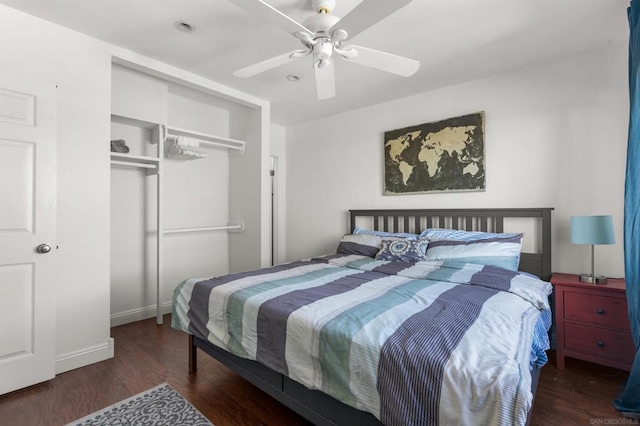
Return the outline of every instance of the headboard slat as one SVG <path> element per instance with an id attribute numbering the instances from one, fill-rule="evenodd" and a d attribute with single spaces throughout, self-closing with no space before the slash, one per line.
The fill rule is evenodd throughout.
<path id="1" fill-rule="evenodd" d="M 460 229 L 459 221 L 459 217 L 455 216 L 452 216 L 451 219 L 451 228 L 454 229 Z"/>
<path id="2" fill-rule="evenodd" d="M 488 219 L 485 215 L 485 217 L 482 217 L 478 218 L 480 222 L 480 231 L 487 232 L 488 228 Z"/>

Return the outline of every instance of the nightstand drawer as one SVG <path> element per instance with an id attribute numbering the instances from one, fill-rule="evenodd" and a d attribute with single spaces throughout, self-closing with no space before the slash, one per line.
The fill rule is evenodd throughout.
<path id="1" fill-rule="evenodd" d="M 606 359 L 631 364 L 634 358 L 635 352 L 633 341 L 630 333 L 605 329 L 570 323 L 564 323 L 564 350 L 571 351 Z"/>
<path id="2" fill-rule="evenodd" d="M 564 298 L 564 319 L 566 319 L 625 330 L 630 332 L 630 326 L 627 307 L 627 302 L 625 298 L 603 296 L 569 291 L 565 291 Z"/>

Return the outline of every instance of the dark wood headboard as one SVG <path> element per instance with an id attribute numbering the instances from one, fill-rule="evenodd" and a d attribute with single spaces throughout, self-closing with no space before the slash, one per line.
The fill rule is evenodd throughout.
<path id="1" fill-rule="evenodd" d="M 350 231 L 353 232 L 360 218 L 368 218 L 372 230 L 391 232 L 404 232 L 419 233 L 426 228 L 447 228 L 474 231 L 497 232 L 504 232 L 504 219 L 513 218 L 530 218 L 536 222 L 536 228 L 540 235 L 535 236 L 540 243 L 540 249 L 535 253 L 522 252 L 519 269 L 524 272 L 528 272 L 548 281 L 551 276 L 551 212 L 554 208 L 500 208 L 498 209 L 418 209 L 398 210 L 394 209 L 374 210 L 350 210 Z M 532 236 L 525 235 L 525 239 Z"/>

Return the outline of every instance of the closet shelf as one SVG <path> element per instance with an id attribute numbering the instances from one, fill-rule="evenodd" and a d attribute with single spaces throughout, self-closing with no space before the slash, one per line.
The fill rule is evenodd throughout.
<path id="1" fill-rule="evenodd" d="M 158 124 L 144 120 L 115 114 L 111 114 L 111 122 L 132 126 L 151 129 L 157 128 Z"/>
<path id="2" fill-rule="evenodd" d="M 235 139 L 212 135 L 204 133 L 168 126 L 164 126 L 165 132 L 165 138 L 172 136 L 181 136 L 192 137 L 198 139 L 201 145 L 208 146 L 206 145 L 237 150 L 244 153 L 245 142 Z"/>
<path id="3" fill-rule="evenodd" d="M 110 157 L 112 166 L 113 165 L 132 167 L 137 167 L 153 169 L 157 168 L 162 159 L 155 157 L 144 156 L 127 154 L 117 153 L 111 153 Z"/>

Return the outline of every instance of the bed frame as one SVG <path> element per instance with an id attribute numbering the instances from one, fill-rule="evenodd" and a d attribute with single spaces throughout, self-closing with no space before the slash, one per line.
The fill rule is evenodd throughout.
<path id="1" fill-rule="evenodd" d="M 418 233 L 426 227 L 434 227 L 495 232 L 503 232 L 505 218 L 528 218 L 535 221 L 540 250 L 536 253 L 522 253 L 520 271 L 531 273 L 545 280 L 551 277 L 551 208 L 523 208 L 521 209 L 432 209 L 390 210 L 350 210 L 350 232 L 360 222 L 372 223 L 373 230 L 393 232 L 411 232 Z M 218 348 L 205 340 L 189 335 L 189 371 L 193 373 L 197 372 L 197 348 L 201 349 L 274 398 L 316 425 L 323 426 L 366 425 L 383 425 L 373 415 L 350 407 L 319 391 L 310 390 L 302 385 L 254 361 L 243 359 Z M 533 371 L 532 391 L 535 397 L 539 374 L 538 368 Z"/>

